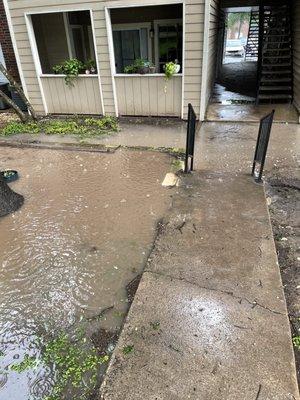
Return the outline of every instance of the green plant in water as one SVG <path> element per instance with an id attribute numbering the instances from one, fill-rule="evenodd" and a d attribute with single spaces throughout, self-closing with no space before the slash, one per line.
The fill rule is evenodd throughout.
<path id="1" fill-rule="evenodd" d="M 78 330 L 76 339 L 72 340 L 67 334 L 61 333 L 58 337 L 51 340 L 44 345 L 41 353 L 40 360 L 35 357 L 25 356 L 22 362 L 18 364 L 11 365 L 10 369 L 20 373 L 35 367 L 40 363 L 48 367 L 53 367 L 55 371 L 55 383 L 50 394 L 42 400 L 61 400 L 66 392 L 76 393 L 76 399 L 84 400 L 89 398 L 96 385 L 99 366 L 109 361 L 109 355 L 99 356 L 96 349 L 92 346 L 89 340 L 84 336 L 83 332 Z"/>
<path id="2" fill-rule="evenodd" d="M 38 363 L 38 361 L 35 356 L 30 356 L 27 354 L 25 354 L 23 361 L 17 364 L 14 364 L 10 365 L 10 370 L 20 373 L 25 371 L 36 367 Z"/>
<path id="3" fill-rule="evenodd" d="M 52 67 L 53 71 L 57 74 L 61 74 L 65 75 L 65 83 L 69 86 L 74 86 L 74 80 L 78 78 L 78 76 L 84 69 L 84 64 L 79 60 L 74 58 L 74 59 L 67 60 L 61 63 L 54 66 Z"/>
<path id="4" fill-rule="evenodd" d="M 300 351 L 300 336 L 294 336 L 292 340 L 293 341 L 293 345 Z"/>

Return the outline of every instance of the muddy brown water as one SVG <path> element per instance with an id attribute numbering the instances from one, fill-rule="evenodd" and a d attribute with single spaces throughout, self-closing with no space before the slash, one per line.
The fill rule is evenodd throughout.
<path id="1" fill-rule="evenodd" d="M 170 206 L 174 189 L 165 189 L 160 184 L 170 168 L 171 160 L 169 155 L 154 152 L 119 150 L 112 154 L 39 149 L 0 148 L 0 169 L 11 168 L 19 171 L 20 179 L 9 185 L 26 198 L 22 208 L 13 214 L 0 219 L 0 351 L 0 400 L 15 400 L 42 399 L 50 393 L 54 380 L 53 371 L 40 367 L 20 373 L 9 370 L 10 365 L 23 360 L 25 354 L 35 354 L 39 352 L 38 337 L 46 332 L 52 335 L 71 328 L 81 318 L 92 317 L 107 307 L 114 306 L 99 323 L 101 327 L 113 331 L 121 326 L 128 307 L 125 286 L 143 269 L 154 239 L 157 221 L 161 218 Z"/>

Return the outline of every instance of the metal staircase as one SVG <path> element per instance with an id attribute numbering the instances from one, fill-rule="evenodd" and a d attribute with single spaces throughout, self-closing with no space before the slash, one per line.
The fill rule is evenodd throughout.
<path id="1" fill-rule="evenodd" d="M 248 36 L 247 40 L 245 56 L 245 61 L 253 61 L 253 59 L 257 59 L 258 55 L 259 41 L 259 11 L 251 11 Z"/>
<path id="2" fill-rule="evenodd" d="M 292 48 L 290 18 L 290 8 L 288 4 L 271 6 L 262 6 L 260 13 L 262 19 L 260 29 L 262 30 L 261 41 L 259 50 L 258 65 L 258 87 L 257 102 L 262 103 L 291 102 L 293 93 L 292 88 L 292 78 L 293 74 L 292 61 Z"/>

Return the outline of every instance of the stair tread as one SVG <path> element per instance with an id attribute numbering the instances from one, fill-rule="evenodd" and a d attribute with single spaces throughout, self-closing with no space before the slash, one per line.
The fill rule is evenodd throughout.
<path id="1" fill-rule="evenodd" d="M 262 78 L 261 81 L 261 83 L 265 83 L 280 82 L 290 82 L 291 84 L 292 80 L 291 78 L 269 78 L 271 79 L 266 78 Z"/>
<path id="2" fill-rule="evenodd" d="M 290 90 L 293 88 L 290 86 L 271 86 L 264 85 L 260 86 L 259 90 L 262 91 L 274 91 L 278 90 L 279 91 L 284 90 L 288 91 L 286 90 Z"/>
<path id="3" fill-rule="evenodd" d="M 292 97 L 292 95 L 288 94 L 287 95 L 283 94 L 267 94 L 269 95 L 262 94 L 264 95 L 259 94 L 258 97 L 260 99 L 291 99 Z"/>

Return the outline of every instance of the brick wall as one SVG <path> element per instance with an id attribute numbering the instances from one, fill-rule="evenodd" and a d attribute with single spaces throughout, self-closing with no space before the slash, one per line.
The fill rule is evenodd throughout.
<path id="1" fill-rule="evenodd" d="M 6 67 L 16 80 L 20 81 L 18 69 L 11 40 L 10 34 L 6 17 L 3 1 L 0 0 L 0 41 L 5 61 Z"/>

